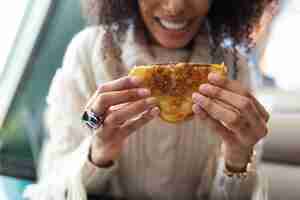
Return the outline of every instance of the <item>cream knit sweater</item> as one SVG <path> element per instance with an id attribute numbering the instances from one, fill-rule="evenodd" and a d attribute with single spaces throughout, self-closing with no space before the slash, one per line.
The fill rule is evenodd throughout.
<path id="1" fill-rule="evenodd" d="M 66 52 L 62 66 L 57 72 L 52 82 L 47 101 L 48 105 L 47 114 L 47 126 L 49 130 L 49 138 L 44 148 L 40 169 L 40 178 L 37 184 L 33 185 L 26 190 L 24 196 L 33 200 L 42 200 L 85 199 L 86 192 L 93 194 L 107 193 L 119 197 L 125 197 L 130 200 L 141 199 L 172 199 L 227 200 L 266 199 L 266 190 L 264 182 L 255 164 L 249 177 L 244 180 L 227 177 L 223 172 L 224 162 L 220 148 L 221 142 L 217 134 L 210 131 L 206 124 L 196 117 L 189 121 L 178 124 L 168 124 L 157 118 L 135 133 L 128 138 L 120 159 L 116 161 L 114 166 L 108 169 L 98 168 L 89 162 L 87 154 L 93 137 L 92 133 L 81 123 L 80 119 L 83 107 L 98 85 L 115 77 L 124 75 L 131 67 L 137 64 L 160 63 L 183 61 L 198 62 L 210 62 L 208 39 L 205 35 L 199 34 L 192 50 L 169 50 L 156 46 L 147 45 L 143 40 L 138 39 L 138 32 L 132 25 L 125 33 L 121 46 L 121 52 L 114 52 L 114 48 L 106 49 L 112 42 L 105 37 L 106 31 L 101 27 L 90 27 L 84 30 L 74 37 Z M 249 85 L 251 81 L 249 69 L 244 59 L 240 58 L 238 65 L 239 69 L 238 77 L 245 85 Z"/>

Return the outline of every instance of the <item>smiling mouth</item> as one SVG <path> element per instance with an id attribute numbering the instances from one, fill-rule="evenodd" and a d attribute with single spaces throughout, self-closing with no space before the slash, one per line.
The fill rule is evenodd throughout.
<path id="1" fill-rule="evenodd" d="M 161 27 L 167 30 L 178 31 L 184 31 L 190 23 L 190 21 L 188 20 L 177 22 L 166 20 L 156 17 L 155 16 L 155 21 L 160 24 Z"/>

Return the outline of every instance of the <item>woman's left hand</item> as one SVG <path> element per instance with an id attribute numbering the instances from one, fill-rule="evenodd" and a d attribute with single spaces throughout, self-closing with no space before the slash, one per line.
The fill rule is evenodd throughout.
<path id="1" fill-rule="evenodd" d="M 200 85 L 199 92 L 193 94 L 193 102 L 194 100 L 193 110 L 201 119 L 206 121 L 213 130 L 221 136 L 223 143 L 226 163 L 238 170 L 240 169 L 244 169 L 249 161 L 254 145 L 258 143 L 261 139 L 267 135 L 267 122 L 269 119 L 269 114 L 265 109 L 256 99 L 249 90 L 242 86 L 242 84 L 238 81 L 229 79 L 216 73 L 211 73 L 209 76 L 209 83 Z"/>

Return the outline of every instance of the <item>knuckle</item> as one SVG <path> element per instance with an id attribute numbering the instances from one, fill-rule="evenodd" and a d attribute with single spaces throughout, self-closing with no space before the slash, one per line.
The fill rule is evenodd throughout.
<path id="1" fill-rule="evenodd" d="M 119 126 L 122 122 L 122 120 L 120 116 L 116 114 L 111 114 L 111 115 L 107 117 L 105 121 L 106 121 L 106 123 L 110 126 Z"/>
<path id="2" fill-rule="evenodd" d="M 102 92 L 105 91 L 107 86 L 105 84 L 101 84 L 101 86 L 100 84 L 97 90 L 100 94 Z"/>
<path id="3" fill-rule="evenodd" d="M 132 84 L 131 78 L 128 76 L 124 78 L 124 81 L 123 86 L 126 87 L 130 87 Z"/>
<path id="4" fill-rule="evenodd" d="M 237 113 L 234 113 L 229 121 L 229 125 L 234 126 L 240 125 L 242 121 L 242 116 L 240 112 L 235 112 Z"/>
<path id="5" fill-rule="evenodd" d="M 244 96 L 248 98 L 251 98 L 252 94 L 246 89 L 244 89 L 243 93 L 242 91 L 242 96 Z"/>
<path id="6" fill-rule="evenodd" d="M 138 90 L 136 89 L 132 90 L 128 90 L 126 93 L 127 96 L 129 100 L 133 100 L 138 98 L 139 94 L 138 96 Z"/>
<path id="7" fill-rule="evenodd" d="M 248 98 L 243 98 L 241 102 L 241 105 L 240 106 L 242 110 L 246 111 L 250 111 L 252 108 L 252 101 Z"/>
<path id="8" fill-rule="evenodd" d="M 110 116 L 108 117 L 106 117 L 103 123 L 104 123 L 104 126 L 107 127 L 111 125 L 112 123 L 113 125 L 113 122 Z"/>
<path id="9" fill-rule="evenodd" d="M 217 98 L 220 97 L 223 90 L 219 87 L 211 86 L 211 92 L 213 96 L 213 97 Z"/>
<path id="10" fill-rule="evenodd" d="M 269 131 L 267 126 L 265 125 L 264 124 L 263 129 L 261 133 L 261 137 L 266 137 L 267 136 Z"/>
<path id="11" fill-rule="evenodd" d="M 239 125 L 240 132 L 245 133 L 247 133 L 251 127 L 250 125 L 251 124 L 243 120 L 240 120 Z"/>

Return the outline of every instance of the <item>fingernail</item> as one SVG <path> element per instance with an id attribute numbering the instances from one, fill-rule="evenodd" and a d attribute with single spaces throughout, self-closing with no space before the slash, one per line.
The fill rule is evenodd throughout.
<path id="1" fill-rule="evenodd" d="M 141 96 L 149 96 L 151 93 L 149 89 L 138 89 L 138 94 Z"/>
<path id="2" fill-rule="evenodd" d="M 209 92 L 210 88 L 209 84 L 202 84 L 201 86 L 200 84 L 199 91 L 204 92 L 204 93 Z"/>
<path id="3" fill-rule="evenodd" d="M 194 112 L 201 120 L 205 120 L 206 116 L 207 116 L 205 112 L 203 111 L 199 105 L 195 104 L 194 104 L 192 108 Z"/>
<path id="4" fill-rule="evenodd" d="M 216 82 L 220 80 L 221 78 L 220 74 L 216 73 L 210 73 L 208 77 L 209 81 L 211 81 Z"/>
<path id="5" fill-rule="evenodd" d="M 150 112 L 150 114 L 154 117 L 155 117 L 159 116 L 160 112 L 160 109 L 157 107 L 153 108 Z"/>
<path id="6" fill-rule="evenodd" d="M 193 110 L 195 114 L 199 114 L 201 111 L 201 110 L 197 104 L 194 104 L 192 107 Z"/>
<path id="7" fill-rule="evenodd" d="M 151 106 L 154 105 L 158 104 L 157 103 L 157 102 L 156 98 L 152 97 L 146 99 L 146 103 Z"/>
<path id="8" fill-rule="evenodd" d="M 142 83 L 143 81 L 140 77 L 132 76 L 134 77 L 130 77 L 132 78 L 130 79 L 133 84 L 137 85 Z"/>
<path id="9" fill-rule="evenodd" d="M 198 104 L 203 105 L 205 102 L 206 98 L 202 95 L 201 95 L 198 93 L 194 93 L 192 98 L 193 98 L 195 102 L 200 103 Z"/>

